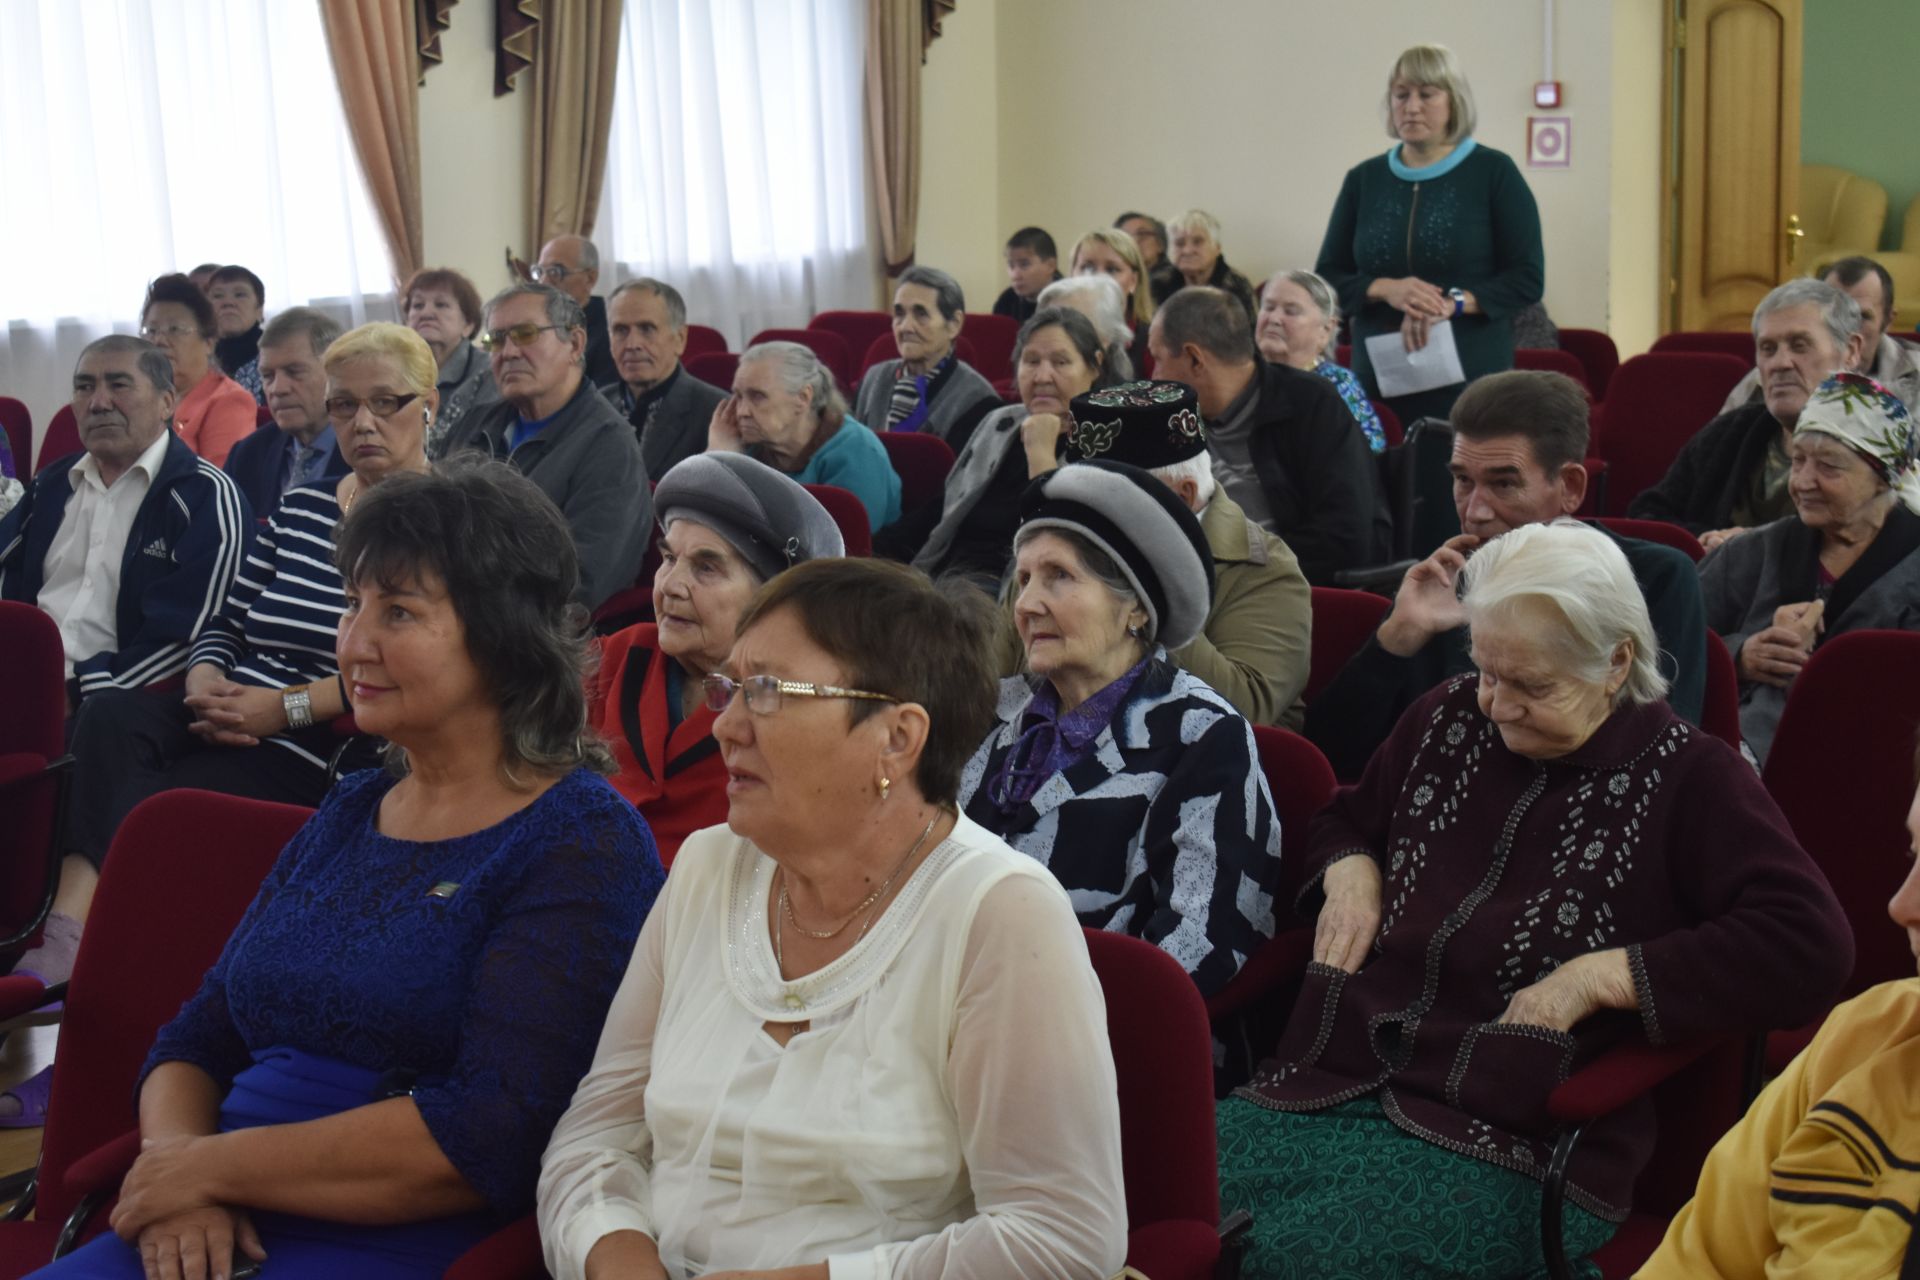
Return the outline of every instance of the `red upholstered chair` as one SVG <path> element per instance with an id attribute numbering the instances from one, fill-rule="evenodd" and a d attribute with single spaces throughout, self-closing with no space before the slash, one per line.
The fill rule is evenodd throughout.
<path id="1" fill-rule="evenodd" d="M 794 329 L 778 328 L 764 330 L 754 336 L 749 343 L 749 347 L 765 342 L 783 341 L 797 343 L 810 349 L 828 369 L 844 391 L 850 393 L 859 381 L 852 363 L 852 354 L 845 340 L 836 334 L 818 329 Z"/>
<path id="2" fill-rule="evenodd" d="M 1908 838 L 1903 821 L 1914 791 L 1912 769 L 1920 709 L 1920 634 L 1897 631 L 1861 631 L 1838 635 L 1820 645 L 1793 684 L 1763 771 L 1763 780 L 1802 844 L 1825 874 L 1853 926 L 1855 970 L 1839 998 L 1845 1000 L 1880 982 L 1914 976 L 1905 935 L 1888 921 L 1885 905 L 1906 874 Z M 1768 1065 L 1779 1068 L 1809 1040 L 1817 1025 L 1769 1038 Z"/>
<path id="3" fill-rule="evenodd" d="M 859 373 L 863 379 L 866 370 L 877 364 L 899 358 L 899 350 L 890 329 L 877 337 L 869 344 L 861 361 Z M 955 340 L 954 351 L 960 360 L 979 371 L 979 356 L 973 343 L 964 335 Z M 1000 379 L 988 378 L 988 381 L 997 383 Z M 1006 377 L 1012 377 L 1010 369 Z"/>
<path id="4" fill-rule="evenodd" d="M 1310 703 L 1364 644 L 1384 619 L 1391 606 L 1391 600 L 1373 593 L 1315 586 L 1312 590 L 1312 632 L 1309 679 L 1303 696 Z"/>
<path id="5" fill-rule="evenodd" d="M 817 499 L 832 517 L 842 533 L 846 556 L 852 557 L 867 557 L 872 555 L 871 531 L 868 514 L 864 505 L 856 495 L 841 487 L 824 484 L 808 484 L 803 487 Z"/>
<path id="6" fill-rule="evenodd" d="M 1580 361 L 1586 372 L 1586 381 L 1596 401 L 1605 399 L 1613 375 L 1620 363 L 1617 347 L 1610 335 L 1602 331 L 1577 328 L 1560 328 L 1559 333 L 1560 348 Z"/>
<path id="7" fill-rule="evenodd" d="M 1514 368 L 1520 370 L 1543 371 L 1560 373 L 1574 380 L 1587 390 L 1591 398 L 1593 393 L 1584 364 L 1572 353 L 1563 349 L 1541 348 L 1519 348 L 1514 351 Z"/>
<path id="8" fill-rule="evenodd" d="M 1754 338 L 1749 331 L 1682 331 L 1665 334 L 1657 338 L 1650 349 L 1651 353 L 1709 353 L 1726 355 L 1740 360 L 1750 369 L 1755 363 L 1756 354 Z"/>
<path id="9" fill-rule="evenodd" d="M 1706 638 L 1707 658 L 1706 683 L 1700 728 L 1726 742 L 1738 752 L 1743 740 L 1739 716 L 1739 693 L 1737 669 L 1731 654 L 1726 645 L 1716 634 L 1709 633 Z"/>
<path id="10" fill-rule="evenodd" d="M 71 405 L 63 405 L 51 420 L 32 469 L 36 475 L 50 463 L 80 451 L 83 447 L 77 426 L 77 422 Z"/>
<path id="11" fill-rule="evenodd" d="M 682 354 L 683 362 L 698 356 L 712 354 L 727 354 L 730 349 L 726 337 L 719 329 L 690 323 L 687 327 L 687 342 Z"/>
<path id="12" fill-rule="evenodd" d="M 1369 400 L 1380 422 L 1388 447 L 1393 447 L 1403 444 L 1405 440 L 1405 433 L 1403 424 L 1397 413 L 1379 400 Z"/>
<path id="13" fill-rule="evenodd" d="M 882 430 L 877 433 L 902 484 L 902 513 L 914 510 L 926 502 L 942 500 L 946 480 L 956 460 L 955 452 L 946 441 L 933 434 Z"/>
<path id="14" fill-rule="evenodd" d="M 989 314 L 963 313 L 963 338 L 969 342 L 975 353 L 972 357 L 962 357 L 990 383 L 1013 376 L 1012 356 L 1021 324 L 1010 317 Z"/>
<path id="15" fill-rule="evenodd" d="M 877 338 L 891 335 L 891 315 L 886 311 L 831 310 L 818 313 L 808 323 L 808 328 L 832 333 L 842 339 L 849 352 L 865 353 Z"/>
<path id="16" fill-rule="evenodd" d="M 1623 537 L 1662 544 L 1685 552 L 1697 563 L 1704 557 L 1705 552 L 1698 540 L 1691 532 L 1680 526 L 1663 521 L 1613 517 L 1600 517 L 1593 522 Z"/>
<path id="17" fill-rule="evenodd" d="M 23 483 L 31 478 L 33 471 L 32 440 L 32 417 L 29 409 L 22 401 L 8 397 L 0 397 L 0 429 L 4 429 L 9 450 L 17 476 Z"/>
<path id="18" fill-rule="evenodd" d="M 1189 975 L 1166 953 L 1144 941 L 1114 933 L 1086 930 L 1089 953 L 1105 997 L 1108 1028 L 1117 1077 L 1129 1235 L 1128 1264 L 1154 1280 L 1208 1280 L 1220 1255 L 1218 1180 L 1210 1038 L 1205 1008 Z"/>
<path id="19" fill-rule="evenodd" d="M 728 392 L 732 391 L 739 361 L 738 355 L 725 351 L 705 353 L 683 359 L 684 368 L 696 378 Z"/>
<path id="20" fill-rule="evenodd" d="M 1334 357 L 1334 362 L 1342 367 L 1351 369 L 1352 345 L 1345 343 L 1336 345 Z"/>
<path id="21" fill-rule="evenodd" d="M 0 724 L 0 830 L 5 830 L 8 855 L 0 865 L 0 954 L 15 954 L 35 938 L 50 906 L 60 864 L 56 841 L 65 757 L 64 645 L 57 624 L 38 607 L 20 602 L 0 602 L 0 670 L 7 672 Z M 24 983 L 34 989 L 16 993 L 14 999 L 36 1003 L 45 998 L 45 988 L 28 978 L 0 978 L 0 986 Z"/>
<path id="22" fill-rule="evenodd" d="M 264 427 L 274 421 L 270 409 L 264 404 L 260 404 L 256 410 L 256 428 Z"/>
<path id="23" fill-rule="evenodd" d="M 1727 395 L 1749 367 L 1727 354 L 1669 351 L 1632 357 L 1617 369 L 1599 417 L 1598 453 L 1609 462 L 1609 488 L 1605 515 L 1624 515 L 1633 498 L 1662 478 L 1689 439 L 1719 413 Z"/>

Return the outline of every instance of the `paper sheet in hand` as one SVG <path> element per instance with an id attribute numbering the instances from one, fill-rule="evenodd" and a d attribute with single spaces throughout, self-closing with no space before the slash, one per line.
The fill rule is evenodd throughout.
<path id="1" fill-rule="evenodd" d="M 1396 331 L 1366 339 L 1366 346 L 1382 398 L 1393 398 L 1457 384 L 1465 380 L 1449 320 L 1430 326 L 1426 347 L 1413 352 L 1405 350 L 1401 333 Z"/>

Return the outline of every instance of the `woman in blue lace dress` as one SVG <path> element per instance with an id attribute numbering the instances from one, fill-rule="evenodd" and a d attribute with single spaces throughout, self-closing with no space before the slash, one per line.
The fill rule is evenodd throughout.
<path id="1" fill-rule="evenodd" d="M 1355 374 L 1331 359 L 1340 316 L 1337 297 L 1329 283 L 1311 271 L 1290 270 L 1277 273 L 1264 285 L 1256 323 L 1256 342 L 1263 359 L 1317 374 L 1332 383 L 1363 432 L 1372 452 L 1381 452 L 1389 445 L 1377 412 Z"/>
<path id="2" fill-rule="evenodd" d="M 397 475 L 357 500 L 336 534 L 348 601 L 337 648 L 359 726 L 392 742 L 394 769 L 362 771 L 343 782 L 285 850 L 199 991 L 159 1036 L 139 1088 L 143 1152 L 125 1180 L 109 1234 L 39 1273 L 59 1277 L 225 1276 L 250 1257 L 274 1280 L 346 1276 L 392 1280 L 432 1277 L 496 1227 L 532 1208 L 541 1150 L 591 1059 L 606 1010 L 663 875 L 645 822 L 599 775 L 611 762 L 586 727 L 582 672 L 585 639 L 569 606 L 578 565 L 561 513 L 528 481 L 494 463 L 443 475 Z"/>

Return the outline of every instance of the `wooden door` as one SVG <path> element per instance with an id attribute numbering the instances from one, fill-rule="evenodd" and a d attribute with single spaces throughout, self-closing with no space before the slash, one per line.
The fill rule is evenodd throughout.
<path id="1" fill-rule="evenodd" d="M 1681 330 L 1744 330 L 1750 326 L 1752 310 L 1775 284 L 1805 269 L 1796 254 L 1802 64 L 1803 0 L 1675 0 L 1674 40 L 1676 77 L 1668 108 L 1679 117 L 1668 135 L 1676 143 L 1673 255 L 1669 328 Z"/>

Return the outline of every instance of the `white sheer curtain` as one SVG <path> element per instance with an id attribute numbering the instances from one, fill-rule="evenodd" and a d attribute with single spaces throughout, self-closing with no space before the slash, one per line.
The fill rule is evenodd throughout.
<path id="1" fill-rule="evenodd" d="M 0 290 L 0 392 L 28 403 L 38 435 L 68 395 L 72 368 L 81 346 L 108 331 L 133 332 L 147 280 L 209 261 L 246 265 L 264 280 L 268 314 L 294 304 L 320 304 L 349 322 L 389 316 L 391 264 L 350 146 L 314 0 L 0 0 L 0 172 L 8 175 L 0 226 L 8 260 Z"/>
<path id="2" fill-rule="evenodd" d="M 819 309 L 872 306 L 872 262 L 867 240 L 862 103 L 866 16 L 863 0 L 627 0 L 599 239 L 618 279 L 646 274 L 668 281 L 686 296 L 691 320 L 723 330 L 735 347 L 762 328 L 803 326 Z"/>

